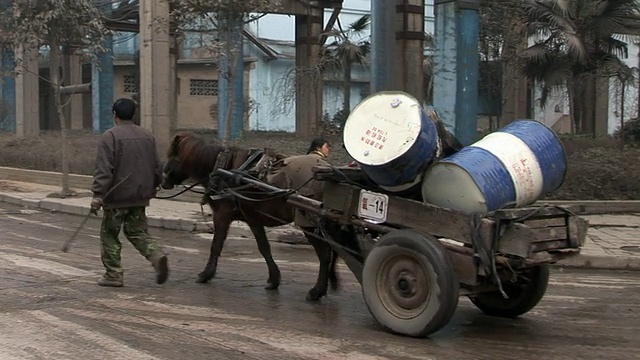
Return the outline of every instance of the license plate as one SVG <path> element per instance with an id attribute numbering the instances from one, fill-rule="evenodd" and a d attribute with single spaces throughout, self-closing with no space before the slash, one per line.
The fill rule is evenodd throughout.
<path id="1" fill-rule="evenodd" d="M 381 194 L 365 190 L 361 190 L 359 200 L 358 212 L 357 213 L 360 218 L 367 220 L 373 223 L 382 223 L 386 222 L 389 197 L 385 194 Z"/>

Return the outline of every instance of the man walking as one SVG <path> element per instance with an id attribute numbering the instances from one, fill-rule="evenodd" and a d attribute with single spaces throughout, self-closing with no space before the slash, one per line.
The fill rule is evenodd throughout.
<path id="1" fill-rule="evenodd" d="M 148 233 L 147 228 L 146 208 L 151 200 L 156 194 L 156 190 L 161 181 L 162 167 L 157 151 L 154 137 L 149 131 L 134 124 L 133 120 L 136 109 L 135 101 L 123 97 L 114 103 L 112 109 L 114 116 L 115 126 L 105 132 L 99 140 L 98 144 L 95 173 L 93 178 L 91 212 L 97 215 L 100 208 L 105 208 L 100 233 L 101 259 L 106 271 L 104 275 L 98 282 L 99 286 L 123 287 L 123 270 L 121 266 L 121 251 L 122 245 L 118 237 L 122 228 L 126 237 L 141 254 L 150 262 L 157 273 L 156 282 L 161 285 L 167 280 L 169 272 L 167 257 Z"/>

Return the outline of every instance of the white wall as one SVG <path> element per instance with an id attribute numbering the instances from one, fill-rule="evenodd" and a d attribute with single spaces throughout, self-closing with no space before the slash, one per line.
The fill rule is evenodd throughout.
<path id="1" fill-rule="evenodd" d="M 560 90 L 554 90 L 547 100 L 547 105 L 543 108 L 541 105 L 541 91 L 539 86 L 535 86 L 533 108 L 534 119 L 539 121 L 550 127 L 552 127 L 561 117 L 570 115 L 569 110 L 569 103 L 567 93 L 564 89 Z"/>
<path id="2" fill-rule="evenodd" d="M 540 98 L 541 92 L 539 86 L 536 86 L 534 96 L 534 118 L 543 122 L 549 126 L 553 126 L 562 114 L 569 115 L 569 102 L 565 90 L 559 91 L 555 91 L 548 101 L 547 105 L 544 110 L 540 106 Z M 620 83 L 615 79 L 611 79 L 609 88 L 608 125 L 608 133 L 613 134 L 619 128 L 621 119 L 622 87 Z M 624 119 L 627 120 L 637 117 L 638 101 L 638 75 L 636 75 L 635 82 L 626 86 L 625 95 L 625 110 Z M 638 56 L 640 49 L 637 43 L 628 45 L 629 57 L 623 60 L 627 65 L 637 70 L 640 66 Z M 555 111 L 560 109 L 560 113 Z"/>
<path id="3" fill-rule="evenodd" d="M 629 57 L 623 60 L 629 67 L 636 68 L 636 78 L 633 84 L 628 84 L 625 88 L 624 113 L 624 121 L 638 117 L 638 79 L 640 75 L 637 71 L 640 67 L 639 58 L 640 48 L 639 44 L 633 44 L 628 47 L 629 53 Z M 622 118 L 621 110 L 622 98 L 622 86 L 620 82 L 613 79 L 610 82 L 608 126 L 609 133 L 613 134 L 620 126 Z"/>
<path id="4" fill-rule="evenodd" d="M 266 62 L 263 54 L 253 47 L 251 51 L 251 56 L 256 56 L 259 60 L 250 76 L 250 95 L 257 104 L 257 109 L 251 114 L 250 121 L 251 130 L 270 131 L 284 131 L 291 132 L 295 131 L 295 104 L 287 101 L 287 107 L 283 109 L 283 98 L 296 99 L 291 75 L 296 63 L 293 59 L 279 59 Z M 260 38 L 289 43 L 278 46 L 271 46 L 282 54 L 295 55 L 295 49 L 293 45 L 295 38 L 295 16 L 269 14 L 249 24 L 249 28 Z M 345 0 L 339 19 L 344 27 L 366 14 L 370 12 L 370 0 Z M 323 105 L 323 113 L 327 112 L 331 118 L 342 106 L 342 87 L 333 82 L 326 82 L 325 87 Z M 355 66 L 352 75 L 354 79 L 369 82 L 369 67 Z M 352 87 L 352 108 L 362 99 L 360 95 L 366 84 L 356 83 Z M 333 10 L 329 9 L 325 13 L 324 20 L 326 24 Z M 362 35 L 365 39 L 369 37 L 368 32 Z"/>

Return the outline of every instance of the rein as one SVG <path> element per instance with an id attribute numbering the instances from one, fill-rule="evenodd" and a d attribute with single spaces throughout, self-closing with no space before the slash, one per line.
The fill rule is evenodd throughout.
<path id="1" fill-rule="evenodd" d="M 195 186 L 199 185 L 199 182 L 195 182 L 195 183 L 189 186 L 185 186 L 185 188 L 179 192 L 175 194 L 168 196 L 157 196 L 157 195 L 153 198 L 158 199 L 171 199 L 183 194 L 184 193 L 191 190 L 194 192 L 201 194 L 200 192 L 194 191 L 192 190 Z"/>

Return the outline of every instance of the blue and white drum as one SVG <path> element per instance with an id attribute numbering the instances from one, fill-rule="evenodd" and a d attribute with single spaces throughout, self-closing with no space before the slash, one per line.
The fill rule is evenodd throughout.
<path id="1" fill-rule="evenodd" d="M 547 193 L 559 188 L 564 180 L 567 168 L 564 147 L 554 131 L 539 122 L 531 120 L 519 120 L 487 136 L 457 153 L 441 160 L 426 171 L 422 183 L 422 194 L 424 202 L 456 210 L 468 212 L 488 212 L 511 206 L 519 207 L 531 204 Z"/>
<path id="2" fill-rule="evenodd" d="M 435 122 L 430 118 L 417 100 L 409 94 L 402 92 L 381 92 L 370 95 L 355 107 L 346 121 L 343 134 L 344 145 L 350 156 L 356 161 L 371 180 L 384 189 L 393 192 L 400 192 L 415 186 L 419 189 L 423 173 L 441 149 Z"/>

